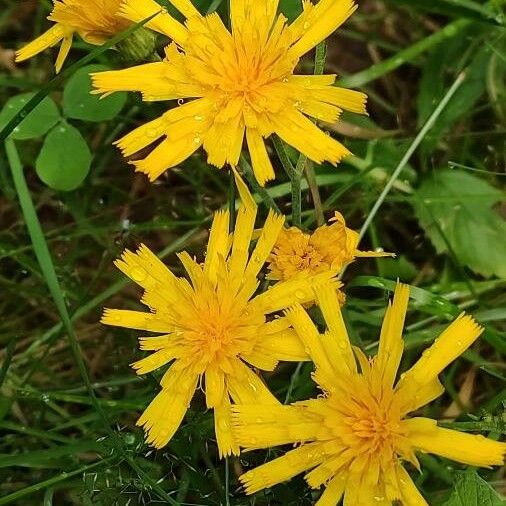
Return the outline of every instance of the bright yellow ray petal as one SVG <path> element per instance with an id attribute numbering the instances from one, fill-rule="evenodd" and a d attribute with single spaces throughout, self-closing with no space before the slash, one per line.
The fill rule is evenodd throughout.
<path id="1" fill-rule="evenodd" d="M 237 113 L 235 117 L 225 120 L 219 122 L 215 121 L 211 127 L 205 132 L 204 139 L 204 148 L 207 154 L 207 162 L 219 168 L 223 167 L 227 163 L 234 166 L 238 164 L 243 142 L 245 129 L 241 114 Z"/>
<path id="2" fill-rule="evenodd" d="M 234 289 L 236 289 L 242 282 L 249 255 L 249 249 L 253 232 L 257 210 L 257 206 L 249 190 L 235 168 L 233 168 L 234 177 L 241 201 L 237 214 L 236 224 L 234 230 L 232 249 L 229 261 L 229 267 Z"/>
<path id="3" fill-rule="evenodd" d="M 246 136 L 252 163 L 252 167 L 256 177 L 261 186 L 264 186 L 266 182 L 274 179 L 275 175 L 263 138 L 256 129 L 248 128 L 246 130 Z"/>
<path id="4" fill-rule="evenodd" d="M 191 281 L 192 286 L 195 288 L 199 287 L 202 283 L 204 277 L 202 268 L 200 264 L 194 259 L 190 256 L 188 252 L 185 251 L 177 253 L 178 257 L 185 269 Z"/>
<path id="5" fill-rule="evenodd" d="M 400 408 L 403 415 L 412 412 L 436 399 L 444 393 L 444 388 L 438 378 L 436 378 L 422 386 L 412 383 L 395 394 L 400 398 Z"/>
<path id="6" fill-rule="evenodd" d="M 175 359 L 178 355 L 180 351 L 180 346 L 174 345 L 173 346 L 169 346 L 153 353 L 146 357 L 131 364 L 132 367 L 138 375 L 146 374 L 155 370 Z"/>
<path id="7" fill-rule="evenodd" d="M 252 371 L 249 367 L 239 360 L 235 360 L 233 365 L 234 373 L 226 375 L 226 385 L 234 403 L 247 404 L 259 404 L 278 405 L 279 402 L 272 394 L 259 376 Z"/>
<path id="8" fill-rule="evenodd" d="M 402 497 L 401 496 L 402 503 L 406 506 L 429 506 L 413 482 L 413 481 L 407 472 L 401 464 L 396 465 L 396 471 L 398 479 L 397 480 L 399 484 Z"/>
<path id="9" fill-rule="evenodd" d="M 241 357 L 244 361 L 256 368 L 265 371 L 273 371 L 277 366 L 279 361 L 273 354 L 269 354 L 260 349 L 254 349 L 249 352 L 241 354 Z"/>
<path id="10" fill-rule="evenodd" d="M 204 266 L 204 274 L 215 284 L 217 277 L 217 272 L 219 265 L 219 258 L 225 259 L 229 249 L 229 221 L 230 219 L 228 211 L 217 211 L 214 215 L 213 221 L 208 242 Z"/>
<path id="11" fill-rule="evenodd" d="M 95 89 L 94 93 L 106 94 L 119 91 L 144 91 L 153 88 L 160 88 L 165 90 L 168 82 L 167 75 L 169 68 L 166 62 L 154 62 L 135 66 L 120 70 L 115 70 L 91 73 L 92 84 Z"/>
<path id="12" fill-rule="evenodd" d="M 233 434 L 232 427 L 230 404 L 228 394 L 222 397 L 222 402 L 214 408 L 215 435 L 217 440 L 219 455 L 220 458 L 227 457 L 231 455 L 239 455 L 240 451 L 239 446 Z"/>
<path id="13" fill-rule="evenodd" d="M 261 353 L 268 354 L 276 358 L 281 361 L 305 361 L 310 359 L 301 341 L 293 329 L 286 329 L 273 334 L 266 334 L 261 337 L 256 347 Z"/>
<path id="14" fill-rule="evenodd" d="M 435 454 L 459 462 L 473 466 L 486 467 L 497 465 L 503 465 L 506 452 L 506 444 L 489 439 L 481 435 L 475 435 L 464 433 L 449 429 L 438 427 L 436 421 L 428 418 L 412 418 L 402 422 L 403 426 L 409 431 L 408 437 L 411 444 L 420 451 Z"/>
<path id="15" fill-rule="evenodd" d="M 413 391 L 418 388 L 434 380 L 441 371 L 470 347 L 483 331 L 483 328 L 470 316 L 463 313 L 450 324 L 427 350 L 425 350 L 420 359 L 404 374 L 402 379 L 398 383 L 397 390 L 404 395 L 406 389 Z"/>
<path id="16" fill-rule="evenodd" d="M 315 6 L 312 22 L 305 30 L 301 38 L 290 49 L 289 54 L 295 57 L 300 57 L 325 39 L 347 20 L 357 8 L 352 0 L 322 0 Z"/>
<path id="17" fill-rule="evenodd" d="M 146 174 L 151 182 L 157 179 L 165 171 L 183 162 L 195 152 L 202 144 L 201 139 L 188 136 L 175 140 L 165 139 L 143 160 L 131 162 L 136 167 L 136 171 Z"/>
<path id="18" fill-rule="evenodd" d="M 115 261 L 115 266 L 136 283 L 146 290 L 157 289 L 163 284 L 167 287 L 173 287 L 176 278 L 157 256 L 150 251 L 145 245 L 141 245 L 135 253 L 129 250 L 125 250 L 122 254 L 121 258 Z M 164 291 L 165 296 L 170 296 L 170 289 Z M 168 299 L 172 301 L 174 294 Z"/>
<path id="19" fill-rule="evenodd" d="M 205 371 L 205 386 L 206 404 L 208 408 L 212 408 L 222 404 L 225 390 L 225 377 L 223 372 L 214 364 L 210 364 Z"/>
<path id="20" fill-rule="evenodd" d="M 273 248 L 276 242 L 285 220 L 284 216 L 270 210 L 269 214 L 262 229 L 261 233 L 247 266 L 244 276 L 246 278 L 256 278 L 265 263 Z"/>
<path id="21" fill-rule="evenodd" d="M 278 406 L 268 405 L 262 406 L 257 404 L 249 405 L 240 404 L 232 406 L 232 415 L 233 431 L 239 445 L 248 449 L 267 448 L 280 445 L 313 440 L 321 429 L 321 421 L 318 416 L 312 415 L 301 407 L 295 406 Z"/>
<path id="22" fill-rule="evenodd" d="M 252 303 L 255 307 L 259 306 L 264 307 L 267 313 L 275 312 L 286 308 L 297 303 L 306 304 L 315 301 L 315 295 L 312 286 L 321 285 L 332 281 L 336 289 L 343 285 L 341 283 L 333 279 L 337 272 L 329 270 L 307 278 L 295 278 L 277 283 L 260 294 L 253 299 Z"/>
<path id="23" fill-rule="evenodd" d="M 290 479 L 295 476 L 319 464 L 324 459 L 317 443 L 302 446 L 288 452 L 284 455 L 243 474 L 239 479 L 244 486 L 246 494 L 250 495 L 262 489 L 271 487 L 277 484 Z"/>
<path id="24" fill-rule="evenodd" d="M 341 478 L 345 477 L 347 469 L 341 469 L 350 462 L 350 457 L 342 454 L 338 454 L 334 456 L 328 456 L 321 465 L 315 468 L 305 475 L 305 479 L 312 488 L 317 488 L 331 479 L 334 475 L 338 474 Z M 338 446 L 335 444 L 335 451 L 338 452 Z M 343 488 L 343 493 L 344 491 L 345 481 L 344 479 Z"/>
<path id="25" fill-rule="evenodd" d="M 55 62 L 55 70 L 58 74 L 62 68 L 65 61 L 69 53 L 72 46 L 73 36 L 73 32 L 68 32 L 65 36 L 60 47 L 57 58 Z"/>
<path id="26" fill-rule="evenodd" d="M 154 332 L 163 332 L 168 333 L 174 331 L 174 325 L 154 314 L 150 313 L 126 310 L 112 309 L 106 308 L 100 321 L 106 325 L 122 327 L 132 329 L 149 331 Z"/>
<path id="27" fill-rule="evenodd" d="M 342 158 L 350 154 L 349 150 L 333 138 L 327 135 L 308 118 L 294 109 L 288 109 L 272 118 L 273 127 L 276 133 L 286 142 L 317 163 L 328 161 L 333 164 L 340 162 Z"/>
<path id="28" fill-rule="evenodd" d="M 143 26 L 163 34 L 169 37 L 179 44 L 183 46 L 188 36 L 188 31 L 184 26 L 167 13 L 158 3 L 153 0 L 125 0 L 122 5 L 118 14 L 119 15 L 135 23 L 138 23 L 156 14 L 158 14 Z"/>
<path id="29" fill-rule="evenodd" d="M 321 337 L 315 325 L 307 313 L 300 304 L 298 304 L 285 311 L 286 318 L 290 321 L 297 334 L 303 343 L 316 367 L 322 370 L 330 377 L 334 374 L 326 353 L 323 347 Z"/>
<path id="30" fill-rule="evenodd" d="M 146 432 L 146 442 L 156 448 L 164 447 L 170 440 L 180 425 L 187 410 L 196 388 L 198 376 L 187 371 L 182 371 L 178 370 L 173 366 L 165 373 L 162 383 L 162 390 L 148 406 L 137 422 L 137 426 L 142 426 Z"/>
<path id="31" fill-rule="evenodd" d="M 327 485 L 321 496 L 315 504 L 315 506 L 336 506 L 339 502 L 343 495 L 345 487 L 346 481 L 340 476 L 335 476 Z"/>
<path id="32" fill-rule="evenodd" d="M 317 302 L 322 312 L 329 331 L 322 336 L 322 343 L 329 361 L 336 373 L 340 374 L 345 366 L 344 372 L 356 372 L 356 365 L 352 348 L 342 314 L 335 284 L 323 284 L 314 287 Z"/>
<path id="33" fill-rule="evenodd" d="M 367 102 L 367 95 L 361 92 L 335 86 L 328 86 L 321 89 L 311 89 L 311 97 L 317 100 L 331 104 L 345 110 L 359 114 L 367 114 L 366 106 Z"/>
<path id="34" fill-rule="evenodd" d="M 15 62 L 21 62 L 33 57 L 48 48 L 53 46 L 63 39 L 68 34 L 68 30 L 60 24 L 55 24 L 41 35 L 18 50 L 17 49 Z"/>
<path id="35" fill-rule="evenodd" d="M 389 387 L 393 385 L 402 356 L 404 345 L 402 336 L 409 299 L 409 286 L 398 282 L 394 294 L 393 302 L 390 301 L 383 320 L 380 337 L 377 358 L 375 364 L 379 374 L 383 379 L 383 383 Z"/>

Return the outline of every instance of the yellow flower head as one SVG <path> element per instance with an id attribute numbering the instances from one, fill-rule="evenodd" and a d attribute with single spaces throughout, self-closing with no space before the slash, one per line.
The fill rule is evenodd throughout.
<path id="1" fill-rule="evenodd" d="M 335 212 L 335 216 L 331 220 L 332 224 L 322 226 L 316 229 L 313 234 L 308 234 L 295 227 L 284 229 L 280 234 L 274 249 L 268 260 L 268 267 L 270 271 L 268 278 L 275 280 L 287 280 L 297 276 L 310 275 L 332 269 L 338 271 L 358 257 L 372 257 L 395 256 L 391 253 L 363 252 L 357 249 L 359 237 L 358 233 L 346 227 L 345 220 L 339 212 Z"/>
<path id="2" fill-rule="evenodd" d="M 294 75 L 294 69 L 303 55 L 327 37 L 353 13 L 356 7 L 352 0 L 322 0 L 316 5 L 304 0 L 304 12 L 289 26 L 285 17 L 277 14 L 278 0 L 231 0 L 231 32 L 227 29 L 217 13 L 203 17 L 189 0 L 170 0 L 186 19 L 185 25 L 181 24 L 164 11 L 145 25 L 170 37 L 174 42 L 167 47 L 165 60 L 123 70 L 100 73 L 93 76 L 95 86 L 100 94 L 121 91 L 140 91 L 145 101 L 179 99 L 180 106 L 169 111 L 159 118 L 138 128 L 117 142 L 124 155 L 129 156 L 162 139 L 147 157 L 134 163 L 138 171 L 146 173 L 153 181 L 166 170 L 182 162 L 202 145 L 207 153 L 209 163 L 221 168 L 226 164 L 237 165 L 245 136 L 257 180 L 261 185 L 275 177 L 263 139 L 274 133 L 316 162 L 328 161 L 334 164 L 350 153 L 345 147 L 317 127 L 307 116 L 328 122 L 336 122 L 343 110 L 365 114 L 366 96 L 362 93 L 333 86 L 336 75 Z M 160 6 L 153 0 L 125 0 L 120 13 L 130 20 L 138 22 L 160 11 Z"/>
<path id="3" fill-rule="evenodd" d="M 307 303 L 314 300 L 310 279 L 281 283 L 255 296 L 259 284 L 258 275 L 271 251 L 284 222 L 284 217 L 270 212 L 251 255 L 249 251 L 256 214 L 256 207 L 243 182 L 237 178 L 243 203 L 239 210 L 233 236 L 229 232 L 229 212 L 216 212 L 212 225 L 204 264 L 199 264 L 184 251 L 178 256 L 190 279 L 177 277 L 144 245 L 135 253 L 127 250 L 116 263 L 117 267 L 146 291 L 141 301 L 151 309 L 149 313 L 125 310 L 107 309 L 101 321 L 105 324 L 159 333 L 158 337 L 140 337 L 140 348 L 154 353 L 132 364 L 138 374 L 145 374 L 173 362 L 161 379 L 161 390 L 137 422 L 146 430 L 148 442 L 158 448 L 167 444 L 181 423 L 195 390 L 204 377 L 207 407 L 214 409 L 215 429 L 220 455 L 238 454 L 239 449 L 231 434 L 229 402 L 272 404 L 278 403 L 251 367 L 269 371 L 275 368 L 279 360 L 308 360 L 307 354 L 286 318 L 270 318 L 272 314 L 288 307 L 296 302 Z M 323 273 L 315 281 L 330 280 L 335 273 Z"/>
<path id="4" fill-rule="evenodd" d="M 71 47 L 74 32 L 78 33 L 86 42 L 96 45 L 101 45 L 110 37 L 126 29 L 130 23 L 124 19 L 116 16 L 122 0 L 53 0 L 54 8 L 48 19 L 56 24 L 39 37 L 16 52 L 16 61 L 20 62 L 30 58 L 63 40 L 55 65 L 56 71 L 60 71 Z"/>
<path id="5" fill-rule="evenodd" d="M 352 506 L 379 505 L 390 506 L 397 501 L 406 506 L 427 506 L 401 462 L 406 461 L 419 468 L 416 452 L 431 453 L 473 466 L 502 465 L 506 449 L 506 444 L 479 436 L 438 427 L 435 420 L 420 417 L 408 418 L 407 415 L 440 396 L 444 389 L 438 378 L 439 373 L 462 353 L 476 340 L 483 330 L 470 316 L 460 315 L 439 337 L 414 365 L 395 382 L 403 350 L 402 332 L 409 298 L 409 286 L 399 284 L 384 317 L 377 356 L 369 359 L 359 350 L 351 346 L 333 286 L 319 287 L 315 293 L 328 327 L 327 333 L 320 335 L 304 309 L 298 305 L 286 312 L 286 316 L 303 342 L 315 364 L 314 380 L 324 392 L 323 397 L 286 406 L 265 407 L 259 404 L 238 405 L 233 407 L 234 432 L 240 445 L 250 449 L 295 443 L 301 445 L 282 456 L 242 475 L 241 480 L 249 494 L 289 479 L 306 471 L 305 479 L 312 488 L 326 486 L 317 506 L 334 506 L 344 497 L 344 504 Z"/>

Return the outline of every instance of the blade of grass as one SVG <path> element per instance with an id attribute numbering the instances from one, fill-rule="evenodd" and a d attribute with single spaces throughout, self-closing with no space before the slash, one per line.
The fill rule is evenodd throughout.
<path id="1" fill-rule="evenodd" d="M 7 139 L 5 145 L 12 176 L 26 225 L 33 245 L 34 251 L 47 285 L 66 331 L 73 356 L 93 406 L 101 419 L 105 430 L 109 435 L 114 446 L 137 474 L 149 483 L 157 494 L 171 504 L 178 504 L 166 492 L 143 471 L 125 450 L 121 439 L 111 427 L 107 416 L 96 396 L 87 371 L 62 290 L 59 284 L 52 258 L 29 191 L 15 144 L 12 139 Z"/>

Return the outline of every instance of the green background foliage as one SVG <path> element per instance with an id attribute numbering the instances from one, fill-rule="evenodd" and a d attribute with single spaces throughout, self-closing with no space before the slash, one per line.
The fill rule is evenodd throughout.
<path id="1" fill-rule="evenodd" d="M 198 392 L 182 428 L 167 447 L 157 452 L 147 447 L 134 421 L 157 391 L 159 372 L 139 379 L 128 366 L 141 356 L 134 331 L 106 328 L 97 324 L 102 306 L 139 308 L 139 291 L 116 273 L 111 263 L 123 249 L 145 242 L 177 271 L 176 252 L 184 248 L 201 258 L 212 213 L 229 202 L 228 172 L 208 167 L 199 153 L 151 184 L 128 165 L 110 143 L 132 128 L 163 113 L 171 103 L 142 104 L 138 96 L 119 94 L 101 100 L 90 92 L 89 72 L 125 66 L 121 51 L 101 51 L 77 40 L 65 68 L 88 55 L 85 65 L 51 83 L 55 50 L 50 50 L 22 65 L 13 65 L 10 51 L 46 29 L 50 2 L 3 0 L 0 16 L 0 132 L 41 89 L 44 100 L 15 126 L 0 161 L 0 505 L 78 505 L 129 506 L 155 504 L 242 505 L 312 505 L 320 492 L 309 490 L 301 477 L 246 499 L 236 476 L 266 459 L 266 452 L 252 452 L 224 462 L 217 458 L 211 414 L 204 411 L 203 396 Z M 504 1 L 442 0 L 363 0 L 353 18 L 328 41 L 326 72 L 339 74 L 340 83 L 364 90 L 369 96 L 369 118 L 344 115 L 341 123 L 326 128 L 356 154 L 336 167 L 314 167 L 325 219 L 340 209 L 352 228 L 360 229 L 424 124 L 463 72 L 464 78 L 432 127 L 417 139 L 418 147 L 405 165 L 367 231 L 362 249 L 380 248 L 398 253 L 397 259 L 358 260 L 344 274 L 347 297 L 344 315 L 354 342 L 371 354 L 375 351 L 386 300 L 398 277 L 413 286 L 406 331 L 406 355 L 400 368 L 406 369 L 457 314 L 466 309 L 486 327 L 483 339 L 442 374 L 447 393 L 420 412 L 447 426 L 496 438 L 505 437 L 505 404 L 506 236 L 504 199 L 506 36 L 504 25 Z M 444 459 L 421 455 L 422 473 L 409 469 L 431 506 L 497 506 L 506 489 L 504 470 L 470 470 Z M 317 394 L 310 379 L 311 365 L 283 364 L 265 379 L 279 399 L 300 400 Z M 289 216 L 291 184 L 276 161 L 278 179 L 256 196 L 264 217 L 270 198 Z M 308 185 L 302 181 L 302 226 L 314 230 L 317 218 Z M 227 1 L 198 0 L 200 11 L 227 14 Z M 299 0 L 281 0 L 281 8 L 290 21 L 302 10 Z M 311 55 L 300 64 L 300 73 L 313 73 Z M 284 450 L 272 449 L 270 459 Z M 158 52 L 166 41 L 158 37 Z M 298 154 L 287 151 L 294 162 Z"/>

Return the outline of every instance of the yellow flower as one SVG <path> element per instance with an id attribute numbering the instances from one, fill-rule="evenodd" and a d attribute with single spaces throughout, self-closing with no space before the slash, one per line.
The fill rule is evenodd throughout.
<path id="1" fill-rule="evenodd" d="M 344 504 L 360 506 L 373 505 L 391 505 L 397 501 L 406 506 L 428 505 L 401 464 L 404 460 L 419 468 L 416 452 L 430 453 L 473 466 L 502 465 L 506 449 L 506 445 L 481 436 L 462 433 L 437 426 L 436 420 L 420 417 L 408 418 L 407 415 L 440 396 L 444 389 L 438 378 L 439 373 L 469 347 L 484 330 L 470 316 L 460 315 L 422 355 L 416 363 L 395 382 L 403 350 L 402 332 L 409 298 L 409 287 L 398 283 L 393 300 L 386 311 L 381 331 L 378 354 L 370 360 L 359 350 L 351 346 L 333 286 L 318 287 L 315 292 L 329 330 L 321 336 L 300 304 L 285 313 L 303 342 L 315 364 L 314 380 L 325 393 L 322 397 L 286 406 L 266 406 L 252 403 L 233 407 L 234 432 L 240 445 L 250 449 L 295 443 L 300 445 L 283 456 L 245 473 L 240 477 L 248 495 L 286 480 L 306 471 L 305 479 L 313 489 L 325 484 L 325 490 L 316 505 L 321 506 L 336 505 L 344 495 Z"/>
<path id="2" fill-rule="evenodd" d="M 297 361 L 308 359 L 308 355 L 286 318 L 270 316 L 297 302 L 306 303 L 314 300 L 310 279 L 281 283 L 255 296 L 259 284 L 258 275 L 271 251 L 284 222 L 284 217 L 270 212 L 251 256 L 249 252 L 256 214 L 256 206 L 244 183 L 237 178 L 242 201 L 233 235 L 229 233 L 229 212 L 216 212 L 212 225 L 204 264 L 198 264 L 186 251 L 177 254 L 190 279 L 177 277 L 144 245 L 137 252 L 125 251 L 116 266 L 145 290 L 142 302 L 150 308 L 149 313 L 125 310 L 107 309 L 101 321 L 106 324 L 159 333 L 158 337 L 140 337 L 141 349 L 155 352 L 132 365 L 138 374 L 145 374 L 173 362 L 161 379 L 161 390 L 137 422 L 147 432 L 147 442 L 158 448 L 167 444 L 181 423 L 194 393 L 204 377 L 207 407 L 214 409 L 215 430 L 220 456 L 238 454 L 239 448 L 231 435 L 229 402 L 256 403 L 277 405 L 277 401 L 251 367 L 272 371 L 280 360 Z M 315 281 L 330 280 L 335 273 L 322 273 Z"/>
<path id="3" fill-rule="evenodd" d="M 335 216 L 330 220 L 333 224 L 320 226 L 310 235 L 295 227 L 284 229 L 280 234 L 274 249 L 268 260 L 268 267 L 270 271 L 267 277 L 274 280 L 288 280 L 296 276 L 309 275 L 331 269 L 341 271 L 344 266 L 352 262 L 358 257 L 373 257 L 396 256 L 390 253 L 376 252 L 362 252 L 357 249 L 359 237 L 358 233 L 346 227 L 345 220 L 339 212 L 335 212 Z"/>
<path id="4" fill-rule="evenodd" d="M 49 30 L 16 52 L 16 61 L 20 62 L 30 58 L 62 41 L 59 53 L 55 64 L 56 72 L 60 71 L 72 45 L 73 34 L 77 32 L 86 42 L 96 45 L 101 45 L 109 38 L 127 28 L 130 23 L 124 19 L 116 16 L 122 0 L 64 0 L 60 1 L 54 0 L 54 8 L 48 19 L 56 23 Z"/>
<path id="5" fill-rule="evenodd" d="M 365 114 L 366 96 L 362 93 L 333 86 L 336 75 L 294 75 L 295 68 L 302 56 L 337 29 L 357 9 L 352 0 L 322 0 L 316 5 L 304 0 L 304 12 L 289 26 L 285 17 L 277 14 L 278 0 L 231 0 L 231 32 L 227 29 L 217 13 L 203 17 L 189 0 L 171 0 L 172 5 L 186 17 L 185 25 L 181 24 L 164 11 L 145 25 L 170 37 L 174 41 L 166 48 L 164 61 L 121 70 L 95 74 L 93 78 L 97 92 L 140 91 L 145 101 L 170 100 L 178 99 L 180 105 L 151 122 L 138 128 L 117 142 L 124 155 L 129 156 L 156 142 L 162 140 L 145 159 L 133 162 L 137 171 L 146 173 L 153 181 L 166 170 L 179 164 L 202 146 L 207 153 L 209 163 L 220 168 L 226 164 L 237 165 L 245 136 L 257 180 L 262 184 L 274 178 L 274 171 L 263 139 L 274 133 L 316 162 L 328 161 L 335 164 L 350 153 L 344 146 L 318 128 L 307 116 L 331 123 L 336 122 L 343 110 Z M 161 7 L 153 0 L 125 0 L 120 13 L 131 21 L 140 21 L 156 13 Z"/>

